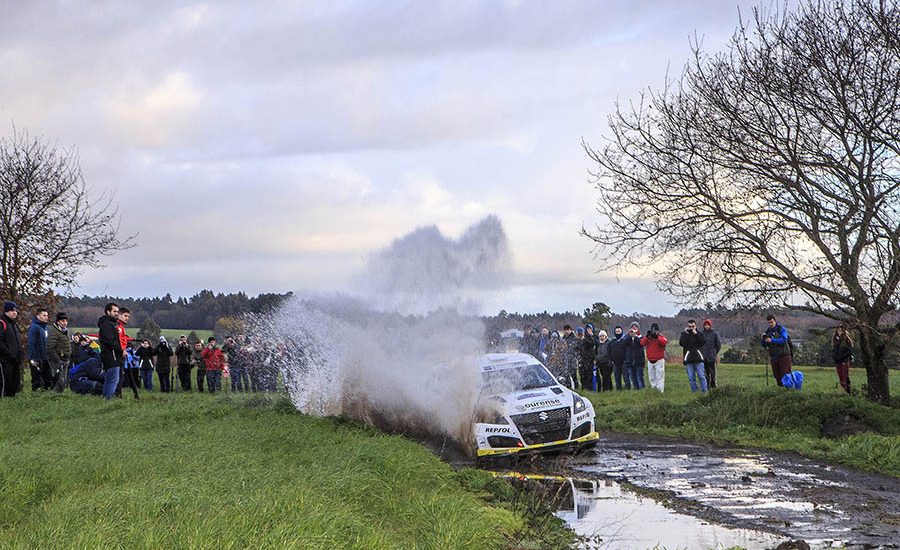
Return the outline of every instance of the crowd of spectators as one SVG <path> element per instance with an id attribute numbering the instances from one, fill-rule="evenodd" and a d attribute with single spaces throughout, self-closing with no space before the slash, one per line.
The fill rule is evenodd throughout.
<path id="1" fill-rule="evenodd" d="M 75 393 L 102 396 L 107 399 L 122 396 L 123 389 L 131 391 L 135 399 L 139 399 L 140 391 L 171 392 L 176 385 L 180 391 L 191 392 L 196 381 L 196 391 L 214 393 L 222 390 L 223 375 L 229 376 L 231 392 L 273 392 L 278 386 L 278 376 L 287 350 L 262 343 L 255 344 L 243 335 L 226 338 L 221 348 L 213 335 L 205 343 L 198 341 L 191 344 L 184 334 L 173 347 L 163 335 L 155 345 L 145 338 L 139 341 L 127 336 L 126 329 L 131 317 L 131 311 L 112 302 L 106 305 L 103 316 L 98 320 L 98 334 L 94 337 L 79 332 L 69 334 L 67 313 L 57 312 L 54 323 L 49 323 L 49 312 L 43 308 L 36 309 L 27 333 L 27 351 L 22 344 L 18 328 L 18 307 L 14 302 L 5 301 L 0 326 L 0 395 L 10 397 L 23 390 L 22 364 L 27 364 L 30 369 L 32 391 L 55 390 L 61 392 L 67 387 Z"/>
<path id="2" fill-rule="evenodd" d="M 539 329 L 526 325 L 519 349 L 542 360 L 554 376 L 565 381 L 571 387 L 601 391 L 639 390 L 648 386 L 664 392 L 665 384 L 665 361 L 668 339 L 660 330 L 658 324 L 653 323 L 644 335 L 638 321 L 633 321 L 629 327 L 615 326 L 611 336 L 603 329 L 598 330 L 590 323 L 575 328 L 565 325 L 561 334 L 546 327 Z M 722 341 L 712 326 L 712 320 L 706 319 L 702 331 L 698 331 L 694 320 L 689 321 L 678 342 L 683 349 L 686 368 L 692 391 L 706 392 L 709 387 L 715 387 L 715 370 Z M 646 366 L 648 377 L 644 376 Z"/>

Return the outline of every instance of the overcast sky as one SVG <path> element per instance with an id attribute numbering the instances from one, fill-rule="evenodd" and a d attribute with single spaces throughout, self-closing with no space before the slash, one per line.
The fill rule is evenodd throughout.
<path id="1" fill-rule="evenodd" d="M 670 313 L 678 308 L 647 279 L 598 274 L 590 242 L 577 234 L 582 224 L 593 226 L 596 193 L 587 181 L 590 163 L 579 146 L 582 138 L 597 146 L 608 133 L 605 121 L 617 98 L 627 100 L 646 87 L 659 87 L 668 71 L 678 73 L 690 54 L 689 38 L 697 32 L 708 49 L 720 49 L 735 30 L 740 2 L 732 0 L 662 1 L 234 2 L 53 2 L 0 0 L 0 119 L 11 133 L 13 125 L 64 147 L 77 146 L 86 182 L 96 190 L 114 189 L 123 215 L 122 232 L 138 234 L 137 247 L 110 258 L 106 269 L 86 272 L 76 293 L 130 296 L 189 295 L 203 288 L 249 293 L 341 289 L 350 284 L 368 254 L 420 226 L 433 225 L 452 238 L 489 213 L 498 215 L 510 239 L 515 263 L 513 286 L 485 306 L 486 312 L 578 310 L 602 300 L 619 312 Z"/>

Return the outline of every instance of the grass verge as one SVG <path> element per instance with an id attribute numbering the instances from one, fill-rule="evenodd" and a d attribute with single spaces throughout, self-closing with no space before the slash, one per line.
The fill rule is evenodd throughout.
<path id="1" fill-rule="evenodd" d="M 296 412 L 285 397 L 142 393 L 140 402 L 127 397 L 107 402 L 97 398 L 27 391 L 16 398 L 0 400 L 0 527 L 4 547 L 100 548 L 107 547 L 178 548 L 186 547 L 369 548 L 550 548 L 572 534 L 556 524 L 542 529 L 533 516 L 486 472 L 468 470 L 456 472 L 419 444 L 344 420 L 306 417 Z"/>
<path id="2" fill-rule="evenodd" d="M 686 375 L 681 365 L 666 366 L 666 382 L 664 394 L 654 390 L 588 393 L 596 409 L 599 430 L 668 436 L 801 453 L 807 456 L 864 470 L 900 477 L 900 408 L 871 403 L 858 395 L 849 396 L 840 389 L 833 369 L 796 367 L 805 373 L 804 387 L 801 392 L 775 387 L 770 377 L 766 387 L 766 372 L 762 366 L 722 365 L 718 371 L 718 388 L 703 396 L 690 393 Z M 864 381 L 864 372 L 855 368 L 851 373 L 851 380 L 857 383 Z M 894 376 L 891 381 L 893 395 L 900 391 L 900 377 Z"/>

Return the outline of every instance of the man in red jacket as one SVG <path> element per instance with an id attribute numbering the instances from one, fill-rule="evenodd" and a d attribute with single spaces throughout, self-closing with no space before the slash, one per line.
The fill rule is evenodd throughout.
<path id="1" fill-rule="evenodd" d="M 667 338 L 660 333 L 658 323 L 652 323 L 649 332 L 640 340 L 640 345 L 646 348 L 646 355 L 648 363 L 648 375 L 650 386 L 662 392 L 664 391 L 665 367 L 665 350 L 667 343 Z"/>
<path id="2" fill-rule="evenodd" d="M 206 369 L 207 386 L 210 393 L 214 393 L 221 389 L 221 377 L 225 362 L 224 354 L 216 345 L 216 338 L 211 336 L 208 339 L 207 347 L 201 352 L 201 356 Z"/>
<path id="3" fill-rule="evenodd" d="M 126 333 L 126 325 L 129 323 L 131 314 L 130 309 L 126 307 L 119 308 L 116 330 L 121 352 L 123 359 L 128 343 L 128 337 Z M 132 390 L 135 399 L 139 399 L 138 389 L 136 377 L 140 375 L 133 372 L 135 369 L 124 368 L 124 374 L 120 379 L 119 386 L 117 389 L 116 396 L 121 397 L 122 386 L 127 383 Z"/>

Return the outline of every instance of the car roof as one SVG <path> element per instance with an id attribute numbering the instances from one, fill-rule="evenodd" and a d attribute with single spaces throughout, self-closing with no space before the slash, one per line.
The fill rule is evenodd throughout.
<path id="1" fill-rule="evenodd" d="M 516 368 L 529 365 L 538 365 L 541 363 L 530 354 L 522 353 L 492 353 L 479 356 L 477 363 L 480 372 L 487 372 L 512 368 Z"/>

